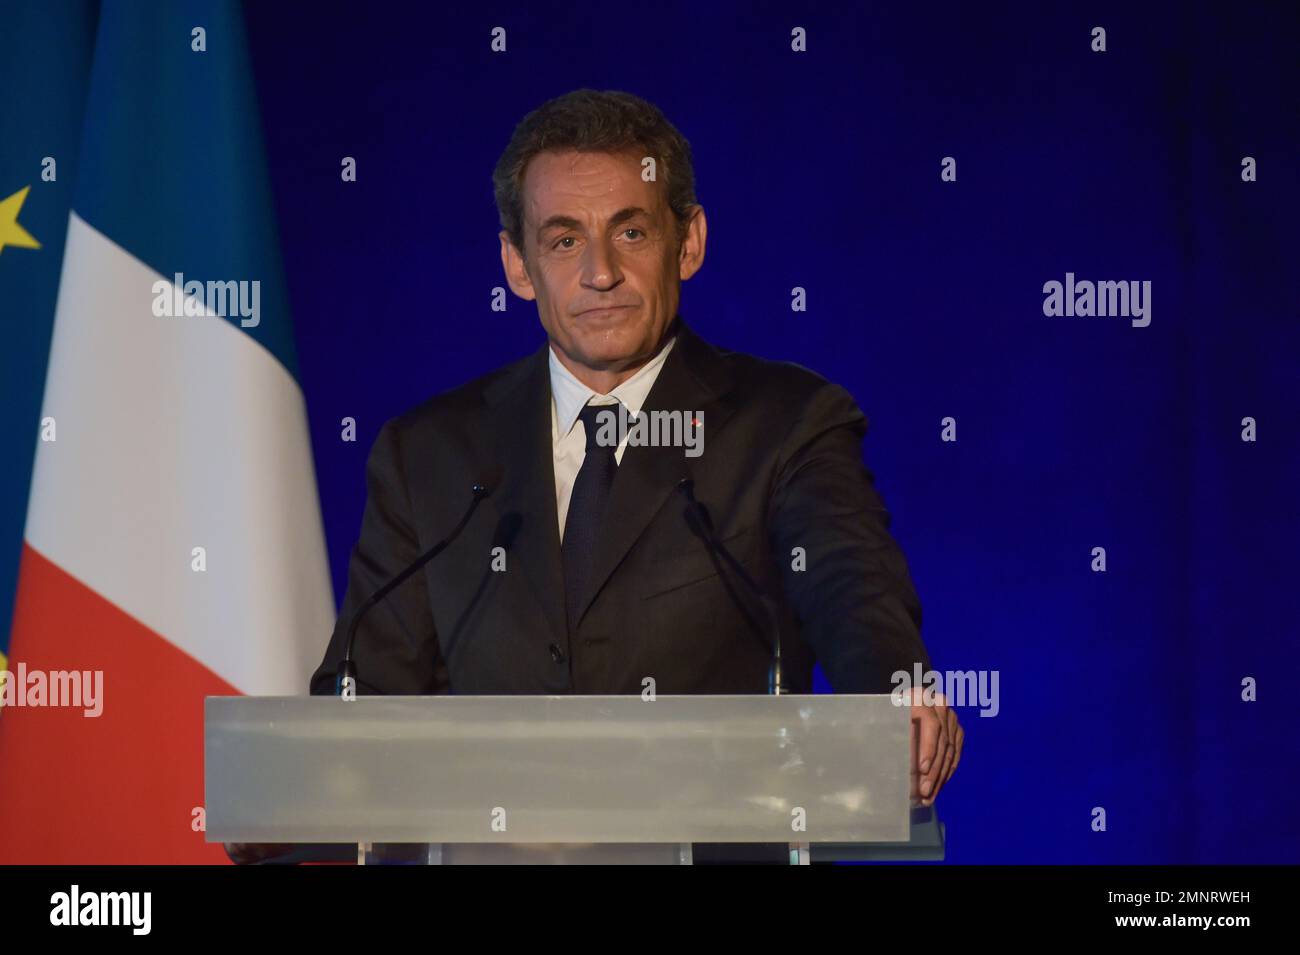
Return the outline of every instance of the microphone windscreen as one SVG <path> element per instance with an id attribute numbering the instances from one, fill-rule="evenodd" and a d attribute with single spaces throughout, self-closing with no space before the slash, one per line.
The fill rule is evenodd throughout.
<path id="1" fill-rule="evenodd" d="M 478 493 L 482 497 L 488 497 L 498 489 L 504 477 L 504 468 L 498 464 L 493 464 L 481 468 L 474 487 L 481 489 Z"/>

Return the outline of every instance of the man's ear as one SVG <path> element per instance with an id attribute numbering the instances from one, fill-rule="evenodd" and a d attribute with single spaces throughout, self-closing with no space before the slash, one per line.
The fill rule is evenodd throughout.
<path id="1" fill-rule="evenodd" d="M 535 300 L 536 294 L 531 279 L 528 274 L 522 253 L 512 243 L 507 232 L 503 229 L 499 234 L 503 269 L 507 282 L 512 290 L 520 297 L 526 300 Z"/>
<path id="2" fill-rule="evenodd" d="M 679 253 L 679 275 L 681 280 L 686 280 L 693 276 L 701 267 L 704 259 L 707 234 L 707 222 L 702 206 L 696 203 L 687 222 Z"/>

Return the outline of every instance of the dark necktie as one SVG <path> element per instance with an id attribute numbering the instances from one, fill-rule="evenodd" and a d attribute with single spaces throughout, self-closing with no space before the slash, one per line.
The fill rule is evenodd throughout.
<path id="1" fill-rule="evenodd" d="M 604 446 L 596 442 L 601 425 L 608 417 L 597 420 L 598 413 L 618 414 L 619 404 L 586 405 L 578 415 L 585 429 L 586 449 L 584 460 L 574 482 L 566 517 L 562 551 L 564 569 L 566 609 L 570 632 L 576 628 L 581 607 L 579 603 L 587 594 L 592 582 L 597 545 L 600 536 L 607 503 L 617 468 L 616 441 Z"/>

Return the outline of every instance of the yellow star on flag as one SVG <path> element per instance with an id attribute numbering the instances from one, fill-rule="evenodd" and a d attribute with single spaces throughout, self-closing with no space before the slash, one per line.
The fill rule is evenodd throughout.
<path id="1" fill-rule="evenodd" d="M 0 252 L 8 245 L 21 248 L 39 249 L 41 244 L 16 221 L 31 186 L 27 186 L 0 202 Z"/>

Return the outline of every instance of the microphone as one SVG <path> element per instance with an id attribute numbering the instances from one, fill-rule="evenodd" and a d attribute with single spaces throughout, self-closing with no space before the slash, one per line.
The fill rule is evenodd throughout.
<path id="1" fill-rule="evenodd" d="M 336 694 L 347 700 L 355 700 L 357 683 L 357 668 L 352 658 L 359 625 L 364 616 L 394 590 L 439 554 L 456 539 L 468 523 L 480 503 L 494 491 L 499 480 L 499 474 L 491 473 L 471 486 L 471 502 L 460 520 L 448 535 L 418 556 L 415 560 L 368 597 L 354 612 L 349 625 L 344 657 L 339 663 L 336 679 Z"/>
<path id="2" fill-rule="evenodd" d="M 717 538 L 707 511 L 695 498 L 693 479 L 688 476 L 682 478 L 675 487 L 682 493 L 687 503 L 686 520 L 692 532 L 703 539 L 706 545 L 712 552 L 726 560 L 745 586 L 763 608 L 771 636 L 770 641 L 764 641 L 764 647 L 771 654 L 772 662 L 769 672 L 769 695 L 780 695 L 782 691 L 782 660 L 780 626 L 766 594 L 734 556 Z"/>

